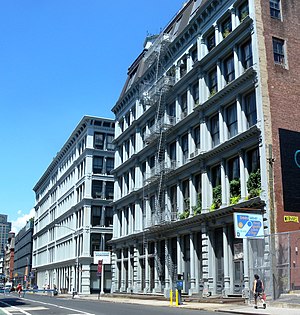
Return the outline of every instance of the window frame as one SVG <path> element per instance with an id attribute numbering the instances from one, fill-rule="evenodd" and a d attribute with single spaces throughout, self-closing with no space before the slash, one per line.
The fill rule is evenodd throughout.
<path id="1" fill-rule="evenodd" d="M 271 18 L 272 18 L 276 19 L 281 20 L 281 1 L 279 0 L 271 0 L 269 1 L 270 9 L 270 14 Z"/>
<path id="2" fill-rule="evenodd" d="M 211 135 L 212 147 L 213 148 L 220 144 L 220 126 L 219 117 L 219 113 L 216 114 L 210 118 L 210 131 Z"/>
<path id="3" fill-rule="evenodd" d="M 226 107 L 226 123 L 228 135 L 229 140 L 230 139 L 238 134 L 238 125 L 237 112 L 237 108 L 236 103 L 233 103 Z M 233 109 L 234 118 L 232 120 L 232 115 L 229 114 L 232 114 L 228 111 L 231 109 Z"/>
<path id="4" fill-rule="evenodd" d="M 285 40 L 276 37 L 272 37 L 273 56 L 274 62 L 274 63 L 278 65 L 285 66 L 286 64 L 286 57 Z"/>

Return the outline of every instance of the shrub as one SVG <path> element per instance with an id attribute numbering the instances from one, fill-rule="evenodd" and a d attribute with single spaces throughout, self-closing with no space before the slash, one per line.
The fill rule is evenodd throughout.
<path id="1" fill-rule="evenodd" d="M 217 186 L 213 188 L 213 203 L 211 207 L 211 211 L 212 210 L 218 209 L 221 206 L 222 202 L 222 190 L 221 185 L 217 185 Z"/>
<path id="2" fill-rule="evenodd" d="M 257 170 L 257 171 L 250 173 L 247 183 L 247 186 L 249 198 L 253 198 L 259 196 L 261 191 L 261 180 L 260 169 Z"/>

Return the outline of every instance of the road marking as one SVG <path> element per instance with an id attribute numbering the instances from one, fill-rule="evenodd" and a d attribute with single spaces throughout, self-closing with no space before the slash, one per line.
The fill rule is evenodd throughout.
<path id="1" fill-rule="evenodd" d="M 31 314 L 25 311 L 20 308 L 18 308 L 7 303 L 1 301 L 0 304 L 2 304 L 6 306 L 6 307 L 10 307 L 8 308 L 13 310 L 13 312 L 18 311 L 16 312 L 21 312 L 23 314 L 27 315 L 31 315 Z M 7 314 L 12 314 L 7 310 L 1 309 Z"/>
<path id="2" fill-rule="evenodd" d="M 32 300 L 25 298 L 22 299 L 25 300 L 32 302 L 37 303 L 48 306 L 51 306 L 67 310 L 74 312 L 76 312 L 77 313 L 73 315 L 96 315 L 92 313 L 89 313 L 82 311 L 66 307 L 60 306 L 55 304 L 43 302 Z M 30 313 L 29 315 L 31 315 Z"/>

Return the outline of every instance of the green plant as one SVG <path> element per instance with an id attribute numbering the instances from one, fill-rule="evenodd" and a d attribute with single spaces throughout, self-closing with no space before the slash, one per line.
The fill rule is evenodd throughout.
<path id="1" fill-rule="evenodd" d="M 223 33 L 223 38 L 225 38 L 230 34 L 230 30 L 229 29 L 225 29 Z"/>
<path id="2" fill-rule="evenodd" d="M 209 99 L 214 96 L 214 95 L 218 92 L 214 89 L 210 91 Z"/>
<path id="3" fill-rule="evenodd" d="M 188 218 L 190 213 L 189 214 L 189 210 L 185 209 L 187 210 L 185 210 L 179 215 L 179 219 L 182 220 Z"/>
<path id="4" fill-rule="evenodd" d="M 213 188 L 213 203 L 211 207 L 211 211 L 212 210 L 218 209 L 221 206 L 222 202 L 222 190 L 221 185 L 217 185 L 217 186 Z"/>
<path id="5" fill-rule="evenodd" d="M 230 205 L 233 205 L 238 203 L 240 199 L 240 196 L 233 196 L 235 197 L 231 197 L 230 200 Z"/>
<path id="6" fill-rule="evenodd" d="M 241 193 L 240 183 L 240 179 L 238 178 L 236 178 L 230 181 L 230 205 L 237 204 L 239 202 Z"/>
<path id="7" fill-rule="evenodd" d="M 202 197 L 200 192 L 197 197 L 197 205 L 192 207 L 193 213 L 195 215 L 201 214 L 202 208 Z"/>
<path id="8" fill-rule="evenodd" d="M 240 20 L 243 21 L 249 14 L 248 10 L 246 10 L 242 12 L 241 15 Z"/>
<path id="9" fill-rule="evenodd" d="M 258 169 L 258 170 L 251 173 L 250 174 L 247 183 L 247 187 L 248 191 L 249 199 L 252 198 L 259 196 L 261 192 L 261 180 L 260 169 Z"/>

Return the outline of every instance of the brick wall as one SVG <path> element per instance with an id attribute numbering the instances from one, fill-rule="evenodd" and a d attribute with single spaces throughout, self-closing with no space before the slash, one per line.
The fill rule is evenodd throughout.
<path id="1" fill-rule="evenodd" d="M 300 229 L 300 223 L 284 223 L 284 215 L 289 215 L 298 216 L 300 221 L 300 208 L 298 213 L 284 212 L 283 206 L 282 189 L 281 163 L 278 130 L 281 128 L 300 132 L 300 38 L 299 34 L 300 30 L 300 0 L 287 0 L 283 1 L 281 10 L 282 16 L 282 20 L 278 20 L 270 17 L 269 1 L 261 0 L 261 6 L 263 21 L 263 31 L 265 43 L 268 75 L 267 80 L 270 108 L 273 152 L 273 156 L 275 160 L 273 164 L 274 173 L 274 181 L 276 221 L 275 225 L 278 232 Z M 272 37 L 279 38 L 285 40 L 287 57 L 287 66 L 285 67 L 274 63 Z M 258 44 L 263 45 L 263 43 Z"/>

